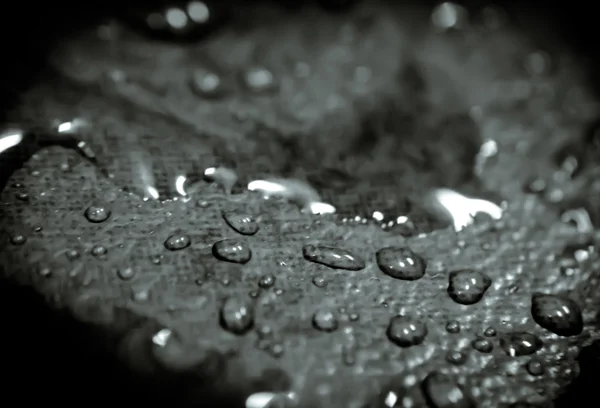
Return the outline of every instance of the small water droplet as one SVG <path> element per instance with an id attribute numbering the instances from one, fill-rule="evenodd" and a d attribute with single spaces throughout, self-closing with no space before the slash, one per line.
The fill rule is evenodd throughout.
<path id="1" fill-rule="evenodd" d="M 117 275 L 120 279 L 124 280 L 128 280 L 132 279 L 135 275 L 135 271 L 132 267 L 128 267 L 126 268 L 122 268 L 117 271 Z"/>
<path id="2" fill-rule="evenodd" d="M 530 374 L 534 376 L 538 376 L 542 375 L 545 371 L 545 369 L 544 365 L 541 360 L 540 360 L 536 358 L 533 358 L 527 363 L 526 368 L 529 373 Z"/>
<path id="3" fill-rule="evenodd" d="M 461 365 L 465 363 L 467 359 L 467 355 L 461 351 L 455 350 L 456 351 L 451 351 L 446 354 L 446 361 L 454 365 Z"/>
<path id="4" fill-rule="evenodd" d="M 48 267 L 41 267 L 38 271 L 39 276 L 46 278 L 47 278 L 51 277 L 52 273 L 51 269 Z"/>
<path id="5" fill-rule="evenodd" d="M 80 256 L 80 254 L 78 250 L 72 249 L 70 249 L 65 252 L 65 256 L 70 260 L 72 261 L 78 259 Z"/>
<path id="6" fill-rule="evenodd" d="M 412 281 L 422 278 L 425 273 L 427 263 L 423 258 L 407 248 L 393 247 L 387 247 L 376 252 L 376 260 L 380 270 L 389 276 L 399 279 Z"/>
<path id="7" fill-rule="evenodd" d="M 164 244 L 165 248 L 172 251 L 181 250 L 190 246 L 191 244 L 191 240 L 189 236 L 184 234 L 175 234 L 168 237 Z"/>
<path id="8" fill-rule="evenodd" d="M 542 341 L 535 335 L 527 332 L 514 332 L 502 336 L 500 340 L 500 345 L 503 349 L 510 357 L 514 357 L 533 354 L 539 350 L 543 345 Z"/>
<path id="9" fill-rule="evenodd" d="M 458 383 L 450 376 L 434 371 L 427 375 L 421 383 L 421 388 L 429 406 L 433 408 L 473 408 L 475 405 L 467 394 Z"/>
<path id="10" fill-rule="evenodd" d="M 424 340 L 428 333 L 427 326 L 421 321 L 411 317 L 403 316 L 396 316 L 391 319 L 386 333 L 389 340 L 401 347 L 409 347 L 421 344 Z"/>
<path id="11" fill-rule="evenodd" d="M 337 330 L 339 323 L 338 317 L 335 312 L 329 309 L 319 309 L 313 316 L 312 322 L 314 327 L 318 330 L 326 332 L 331 332 Z"/>
<path id="12" fill-rule="evenodd" d="M 460 332 L 461 331 L 461 327 L 459 322 L 455 320 L 453 320 L 446 323 L 446 331 L 449 333 L 456 334 Z"/>
<path id="13" fill-rule="evenodd" d="M 339 248 L 309 244 L 302 247 L 303 255 L 306 260 L 324 265 L 332 268 L 356 271 L 366 268 L 365 262 L 359 257 L 346 250 Z"/>
<path id="14" fill-rule="evenodd" d="M 95 223 L 100 223 L 106 221 L 110 217 L 111 213 L 110 209 L 104 206 L 100 205 L 94 205 L 87 208 L 84 213 L 85 218 L 90 222 Z"/>
<path id="15" fill-rule="evenodd" d="M 29 201 L 29 196 L 27 193 L 21 192 L 19 192 L 15 194 L 15 197 L 19 200 L 25 202 Z"/>
<path id="16" fill-rule="evenodd" d="M 313 277 L 312 281 L 315 286 L 319 288 L 323 288 L 327 286 L 327 280 L 322 276 L 316 276 L 314 277 Z"/>
<path id="17" fill-rule="evenodd" d="M 146 302 L 150 299 L 150 294 L 149 289 L 143 288 L 139 289 L 133 289 L 132 291 L 131 298 L 134 302 L 141 303 Z"/>
<path id="18" fill-rule="evenodd" d="M 97 245 L 92 248 L 91 253 L 93 256 L 98 257 L 103 256 L 107 254 L 107 248 L 101 245 Z"/>
<path id="19" fill-rule="evenodd" d="M 220 311 L 221 324 L 223 328 L 235 334 L 242 335 L 252 329 L 254 322 L 254 308 L 252 303 L 245 298 L 239 297 L 229 297 L 224 303 Z"/>
<path id="20" fill-rule="evenodd" d="M 235 212 L 224 212 L 223 217 L 227 224 L 233 229 L 237 232 L 241 234 L 250 236 L 255 234 L 258 232 L 259 228 L 258 224 L 253 217 L 247 214 Z"/>
<path id="21" fill-rule="evenodd" d="M 542 327 L 560 336 L 572 336 L 579 335 L 583 330 L 583 321 L 581 309 L 574 301 L 564 296 L 558 295 L 552 295 L 536 293 L 532 297 L 531 314 L 536 323 Z"/>
<path id="22" fill-rule="evenodd" d="M 489 327 L 484 330 L 483 335 L 486 337 L 493 337 L 497 335 L 497 333 L 496 329 L 492 327 Z"/>
<path id="23" fill-rule="evenodd" d="M 11 244 L 16 245 L 23 245 L 25 242 L 26 244 L 27 239 L 24 235 L 18 234 L 17 235 L 13 235 L 10 240 Z"/>
<path id="24" fill-rule="evenodd" d="M 234 239 L 224 239 L 213 244 L 212 249 L 212 253 L 217 259 L 228 262 L 235 263 L 244 264 L 251 260 L 252 253 L 248 245 L 241 241 Z"/>
<path id="25" fill-rule="evenodd" d="M 212 99 L 223 97 L 226 93 L 226 89 L 220 76 L 215 72 L 209 71 L 211 70 L 197 68 L 192 73 L 190 81 L 190 87 L 195 94 L 203 98 Z"/>
<path id="26" fill-rule="evenodd" d="M 492 283 L 491 278 L 482 272 L 467 269 L 449 272 L 449 284 L 447 290 L 447 292 L 451 299 L 457 303 L 465 305 L 471 305 L 480 301 L 483 297 L 485 293 Z"/>
<path id="27" fill-rule="evenodd" d="M 493 350 L 493 345 L 491 341 L 487 339 L 483 338 L 478 338 L 474 340 L 473 340 L 471 344 L 474 349 L 480 352 L 485 353 L 491 353 Z"/>
<path id="28" fill-rule="evenodd" d="M 267 350 L 270 355 L 275 358 L 279 358 L 280 357 L 284 354 L 285 348 L 283 344 L 279 342 L 273 342 L 268 346 Z M 268 406 L 270 406 L 271 402 L 270 402 Z M 277 406 L 279 405 L 275 405 L 273 406 Z"/>
<path id="29" fill-rule="evenodd" d="M 270 274 L 266 274 L 266 275 L 261 276 L 258 283 L 259 287 L 263 288 L 264 289 L 271 288 L 275 283 L 276 279 L 274 275 Z"/>
<path id="30" fill-rule="evenodd" d="M 248 89 L 254 92 L 258 93 L 267 92 L 275 90 L 277 86 L 273 73 L 267 69 L 262 67 L 253 67 L 246 70 L 243 74 L 243 79 L 244 83 Z"/>

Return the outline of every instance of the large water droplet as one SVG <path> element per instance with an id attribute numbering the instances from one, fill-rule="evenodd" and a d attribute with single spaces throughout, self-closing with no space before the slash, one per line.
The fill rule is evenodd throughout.
<path id="1" fill-rule="evenodd" d="M 243 235 L 253 235 L 257 233 L 259 228 L 258 224 L 255 219 L 251 216 L 247 214 L 236 212 L 224 212 L 223 217 L 227 224 L 233 229 L 237 232 Z"/>
<path id="2" fill-rule="evenodd" d="M 165 248 L 172 251 L 180 250 L 189 247 L 191 244 L 191 240 L 189 236 L 184 234 L 175 234 L 168 237 L 164 244 Z"/>
<path id="3" fill-rule="evenodd" d="M 306 260 L 324 265 L 332 268 L 356 271 L 364 269 L 366 265 L 364 260 L 348 251 L 340 248 L 325 246 L 308 244 L 303 247 L 303 255 Z"/>
<path id="4" fill-rule="evenodd" d="M 493 343 L 488 339 L 482 338 L 478 338 L 474 340 L 473 340 L 471 344 L 474 349 L 482 353 L 491 353 L 493 350 Z"/>
<path id="5" fill-rule="evenodd" d="M 416 280 L 424 277 L 426 266 L 426 261 L 421 257 L 408 248 L 392 247 L 388 247 L 379 250 L 376 254 L 377 263 L 382 272 L 394 278 L 405 280 Z"/>
<path id="6" fill-rule="evenodd" d="M 215 257 L 220 260 L 233 263 L 245 264 L 252 258 L 252 252 L 246 243 L 233 239 L 224 239 L 214 243 L 212 247 L 212 252 Z"/>
<path id="7" fill-rule="evenodd" d="M 583 321 L 581 309 L 574 301 L 564 296 L 558 295 L 554 295 L 535 293 L 532 298 L 531 314 L 536 323 L 542 327 L 560 336 L 572 336 L 579 335 L 583 330 Z"/>
<path id="8" fill-rule="evenodd" d="M 533 354 L 539 350 L 543 345 L 542 341 L 536 335 L 526 332 L 514 332 L 502 336 L 500 339 L 500 345 L 509 356 L 514 357 Z"/>
<path id="9" fill-rule="evenodd" d="M 475 270 L 465 269 L 466 270 L 452 271 L 449 276 L 449 283 L 447 291 L 451 299 L 460 304 L 467 305 L 471 305 L 480 301 L 492 282 L 490 277 L 483 273 Z"/>
<path id="10" fill-rule="evenodd" d="M 247 298 L 237 297 L 229 297 L 224 303 L 220 311 L 221 324 L 223 328 L 235 334 L 242 335 L 252 329 L 254 322 L 254 306 Z"/>
<path id="11" fill-rule="evenodd" d="M 329 309 L 319 309 L 313 316 L 312 321 L 315 328 L 321 331 L 330 332 L 335 331 L 338 327 L 338 318 L 335 312 Z"/>
<path id="12" fill-rule="evenodd" d="M 387 335 L 390 341 L 402 347 L 408 347 L 417 345 L 423 342 L 428 333 L 427 325 L 421 321 L 411 317 L 405 316 L 395 316 L 390 321 L 387 331 Z"/>
<path id="13" fill-rule="evenodd" d="M 103 205 L 92 205 L 85 210 L 84 214 L 86 218 L 89 222 L 96 223 L 100 223 L 106 221 L 110 217 L 111 213 L 110 209 Z"/>
<path id="14" fill-rule="evenodd" d="M 475 404 L 470 397 L 454 379 L 450 376 L 442 374 L 438 372 L 432 372 L 425 377 L 421 384 L 423 394 L 427 401 L 429 406 L 433 408 L 474 408 Z"/>

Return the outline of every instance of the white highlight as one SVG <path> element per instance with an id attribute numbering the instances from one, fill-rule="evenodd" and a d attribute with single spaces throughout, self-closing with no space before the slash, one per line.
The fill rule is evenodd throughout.
<path id="1" fill-rule="evenodd" d="M 1 153 L 19 144 L 23 139 L 23 132 L 19 130 L 11 130 L 0 136 L 0 153 Z"/>
<path id="2" fill-rule="evenodd" d="M 489 201 L 481 199 L 470 198 L 452 190 L 448 189 L 437 189 L 433 195 L 436 201 L 452 219 L 455 231 L 459 231 L 472 224 L 476 214 L 483 213 L 489 215 L 493 220 L 498 220 L 503 216 L 503 211 L 501 207 Z"/>
<path id="3" fill-rule="evenodd" d="M 246 399 L 245 406 L 247 408 L 265 408 L 269 403 L 275 396 L 275 394 L 270 392 L 258 392 L 260 393 L 255 393 L 251 395 Z"/>

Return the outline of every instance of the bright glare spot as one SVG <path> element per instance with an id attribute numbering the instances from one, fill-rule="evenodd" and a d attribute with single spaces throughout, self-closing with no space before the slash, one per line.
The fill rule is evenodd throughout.
<path id="1" fill-rule="evenodd" d="M 398 400 L 398 397 L 396 393 L 392 392 L 388 392 L 384 402 L 385 406 L 388 407 L 393 408 Z"/>
<path id="2" fill-rule="evenodd" d="M 216 168 L 214 167 L 209 167 L 211 168 L 207 168 L 204 172 L 204 176 L 209 177 L 210 177 L 214 176 L 216 172 Z"/>
<path id="3" fill-rule="evenodd" d="M 435 8 L 432 14 L 431 19 L 433 24 L 437 27 L 441 29 L 446 29 L 457 28 L 462 22 L 466 14 L 466 10 L 462 7 L 453 3 L 449 2 L 444 2 Z"/>
<path id="4" fill-rule="evenodd" d="M 503 211 L 501 207 L 489 201 L 481 199 L 469 198 L 449 189 L 439 189 L 434 192 L 434 197 L 436 201 L 447 213 L 452 218 L 455 231 L 459 231 L 472 224 L 475 214 L 482 213 L 489 215 L 492 219 L 497 220 L 502 217 Z"/>
<path id="5" fill-rule="evenodd" d="M 188 4 L 187 11 L 191 19 L 198 23 L 202 23 L 207 22 L 210 16 L 210 12 L 208 8 L 204 2 L 197 1 L 193 1 Z"/>
<path id="6" fill-rule="evenodd" d="M 171 8 L 166 11 L 165 16 L 168 24 L 174 28 L 179 29 L 183 28 L 187 25 L 188 21 L 186 13 L 182 10 L 178 8 Z"/>
<path id="7" fill-rule="evenodd" d="M 182 196 L 184 196 L 187 194 L 184 189 L 187 178 L 183 175 L 181 175 L 177 177 L 175 183 L 176 192 Z"/>
<path id="8" fill-rule="evenodd" d="M 165 346 L 172 334 L 172 331 L 168 329 L 162 329 L 152 337 L 152 342 L 157 345 L 163 347 Z"/>
<path id="9" fill-rule="evenodd" d="M 19 144 L 23 139 L 23 133 L 18 130 L 14 130 L 8 132 L 3 135 L 0 135 L 0 153 L 1 153 Z"/>
<path id="10" fill-rule="evenodd" d="M 147 186 L 146 189 L 146 191 L 150 198 L 157 200 L 158 199 L 160 195 L 158 191 L 155 187 L 151 186 Z"/>
<path id="11" fill-rule="evenodd" d="M 247 187 L 248 190 L 261 192 L 266 197 L 276 194 L 280 193 L 284 193 L 288 191 L 288 188 L 281 183 L 264 180 L 256 180 L 249 183 Z"/>
<path id="12" fill-rule="evenodd" d="M 269 403 L 276 395 L 270 392 L 258 392 L 260 393 L 255 393 L 249 396 L 246 400 L 245 407 L 248 408 L 265 408 Z"/>
<path id="13" fill-rule="evenodd" d="M 334 214 L 336 211 L 335 207 L 329 204 L 322 202 L 311 202 L 308 206 L 312 214 L 318 215 L 329 214 Z"/>

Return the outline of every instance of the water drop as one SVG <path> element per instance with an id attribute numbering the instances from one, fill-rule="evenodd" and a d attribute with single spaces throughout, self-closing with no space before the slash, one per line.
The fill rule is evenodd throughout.
<path id="1" fill-rule="evenodd" d="M 281 357 L 284 353 L 285 349 L 284 345 L 280 342 L 274 342 L 269 345 L 267 349 L 268 353 L 275 358 L 277 358 Z M 277 406 L 279 405 L 274 405 Z"/>
<path id="2" fill-rule="evenodd" d="M 335 312 L 329 309 L 319 309 L 313 316 L 312 322 L 314 327 L 318 330 L 326 332 L 330 332 L 335 331 L 338 327 L 339 323 L 338 318 Z"/>
<path id="3" fill-rule="evenodd" d="M 261 276 L 258 283 L 259 287 L 266 289 L 271 288 L 275 283 L 276 279 L 274 275 L 270 274 L 266 274 L 266 275 Z"/>
<path id="4" fill-rule="evenodd" d="M 65 252 L 65 256 L 70 260 L 72 261 L 78 259 L 80 256 L 80 254 L 78 250 L 72 249 L 70 249 Z"/>
<path id="5" fill-rule="evenodd" d="M 192 74 L 190 82 L 190 87 L 195 94 L 203 98 L 210 99 L 216 99 L 222 97 L 227 93 L 221 78 L 217 73 L 204 69 L 195 69 Z"/>
<path id="6" fill-rule="evenodd" d="M 327 280 L 322 276 L 317 276 L 313 277 L 312 281 L 315 286 L 319 288 L 325 288 L 323 287 L 327 286 Z"/>
<path id="7" fill-rule="evenodd" d="M 101 245 L 96 245 L 91 249 L 91 253 L 93 256 L 98 257 L 103 256 L 107 254 L 107 248 Z"/>
<path id="8" fill-rule="evenodd" d="M 464 353 L 460 351 L 456 350 L 457 351 L 451 351 L 446 354 L 446 361 L 454 365 L 461 365 L 465 363 L 467 359 L 467 355 Z"/>
<path id="9" fill-rule="evenodd" d="M 132 279 L 135 275 L 135 271 L 132 267 L 128 267 L 126 268 L 122 268 L 117 271 L 117 275 L 120 279 L 124 280 L 128 280 Z"/>
<path id="10" fill-rule="evenodd" d="M 27 193 L 21 192 L 19 192 L 15 194 L 15 197 L 19 200 L 25 202 L 29 201 L 29 196 Z"/>
<path id="11" fill-rule="evenodd" d="M 544 365 L 540 360 L 536 358 L 533 358 L 527 363 L 526 368 L 528 372 L 528 373 L 534 376 L 538 376 L 542 375 L 545 371 L 545 369 Z"/>
<path id="12" fill-rule="evenodd" d="M 141 288 L 139 289 L 133 289 L 131 295 L 131 299 L 135 302 L 140 303 L 147 302 L 150 298 L 150 293 L 149 289 L 145 288 Z"/>
<path id="13" fill-rule="evenodd" d="M 533 354 L 539 350 L 543 345 L 542 341 L 535 335 L 527 332 L 514 332 L 502 336 L 500 340 L 500 345 L 507 354 L 511 357 L 515 357 Z"/>
<path id="14" fill-rule="evenodd" d="M 84 213 L 85 216 L 88 221 L 94 223 L 100 223 L 106 221 L 110 217 L 111 213 L 110 209 L 104 206 L 100 205 L 94 205 L 87 208 Z"/>
<path id="15" fill-rule="evenodd" d="M 460 332 L 461 330 L 460 324 L 458 321 L 454 320 L 447 322 L 446 327 L 446 331 L 449 333 L 456 334 Z"/>
<path id="16" fill-rule="evenodd" d="M 258 224 L 252 216 L 246 214 L 235 212 L 224 212 L 223 217 L 227 224 L 233 229 L 237 232 L 243 235 L 253 235 L 257 233 L 259 228 Z"/>
<path id="17" fill-rule="evenodd" d="M 165 248 L 171 251 L 175 251 L 185 249 L 191 245 L 191 240 L 189 236 L 184 234 L 175 234 L 168 237 L 164 244 Z"/>
<path id="18" fill-rule="evenodd" d="M 308 244 L 304 246 L 302 250 L 304 258 L 309 261 L 324 265 L 332 268 L 356 271 L 366 268 L 365 261 L 348 251 L 340 248 Z"/>
<path id="19" fill-rule="evenodd" d="M 243 81 L 247 88 L 252 91 L 258 93 L 269 92 L 275 90 L 277 86 L 273 73 L 267 69 L 262 67 L 253 67 L 246 70 L 243 74 Z"/>
<path id="20" fill-rule="evenodd" d="M 474 349 L 482 353 L 491 353 L 493 350 L 493 345 L 491 341 L 487 339 L 483 338 L 478 338 L 474 340 L 473 340 L 471 344 Z"/>
<path id="21" fill-rule="evenodd" d="M 217 259 L 228 262 L 235 263 L 244 264 L 251 260 L 252 253 L 248 245 L 241 241 L 234 239 L 223 239 L 213 244 L 212 249 L 212 253 Z"/>
<path id="22" fill-rule="evenodd" d="M 224 303 L 221 309 L 220 316 L 221 324 L 223 328 L 235 334 L 242 335 L 252 329 L 254 322 L 254 308 L 251 302 L 245 298 L 239 297 L 229 297 Z"/>
<path id="23" fill-rule="evenodd" d="M 424 340 L 428 333 L 427 326 L 421 321 L 411 317 L 403 316 L 396 316 L 391 319 L 386 333 L 389 340 L 401 347 L 409 347 L 421 344 Z"/>
<path id="24" fill-rule="evenodd" d="M 419 279 L 423 277 L 425 273 L 427 263 L 423 258 L 407 248 L 395 247 L 389 247 L 378 250 L 376 254 L 376 258 L 377 264 L 382 272 L 394 278 L 411 281 Z"/>
<path id="25" fill-rule="evenodd" d="M 485 274 L 481 272 L 469 269 L 462 270 L 449 272 L 449 284 L 447 290 L 447 292 L 451 299 L 460 304 L 467 305 L 471 305 L 480 301 L 483 297 L 485 293 L 492 283 L 491 278 Z"/>
<path id="26" fill-rule="evenodd" d="M 483 335 L 486 337 L 493 337 L 497 335 L 497 333 L 496 329 L 492 327 L 489 327 L 484 330 Z"/>
<path id="27" fill-rule="evenodd" d="M 23 245 L 25 242 L 26 244 L 27 239 L 24 235 L 18 234 L 17 235 L 13 235 L 10 240 L 11 244 L 16 245 Z"/>
<path id="28" fill-rule="evenodd" d="M 39 276 L 46 278 L 48 278 L 52 276 L 52 270 L 48 267 L 41 267 L 38 271 Z"/>
<path id="29" fill-rule="evenodd" d="M 574 301 L 564 296 L 537 293 L 532 296 L 531 314 L 536 323 L 542 327 L 560 336 L 572 336 L 579 335 L 583 330 L 583 321 L 581 309 Z"/>
<path id="30" fill-rule="evenodd" d="M 475 405 L 471 399 L 458 383 L 451 376 L 434 371 L 427 375 L 421 383 L 423 394 L 427 401 L 429 406 L 433 408 L 474 408 Z"/>

